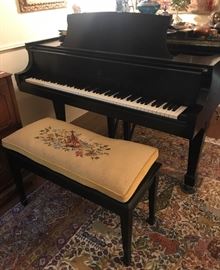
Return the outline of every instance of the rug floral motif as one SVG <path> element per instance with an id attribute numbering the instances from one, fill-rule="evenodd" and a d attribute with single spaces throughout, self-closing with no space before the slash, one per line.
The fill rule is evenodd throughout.
<path id="1" fill-rule="evenodd" d="M 137 128 L 133 140 L 159 147 L 160 151 L 160 160 L 164 163 L 159 178 L 159 188 L 157 202 L 157 221 L 152 227 L 147 223 L 148 205 L 146 198 L 141 201 L 135 209 L 134 216 L 132 247 L 132 265 L 126 268 L 121 261 L 123 255 L 122 250 L 120 224 L 118 216 L 82 198 L 47 181 L 36 191 L 29 196 L 29 204 L 25 207 L 18 204 L 0 218 L 0 270 L 22 269 L 33 270 L 37 269 L 54 270 L 120 269 L 133 270 L 139 269 L 154 270 L 220 270 L 220 155 L 220 146 L 210 143 L 205 143 L 199 168 L 200 184 L 195 194 L 189 195 L 182 192 L 180 186 L 185 171 L 187 156 L 187 141 L 179 138 L 150 130 Z"/>
<path id="2" fill-rule="evenodd" d="M 164 184 L 160 187 L 160 191 L 157 216 L 158 215 L 157 223 L 153 226 L 149 226 L 146 222 L 148 210 L 148 206 L 146 201 L 141 202 L 135 211 L 134 218 L 132 252 L 132 266 L 126 267 L 121 263 L 122 254 L 119 218 L 111 212 L 107 211 L 100 207 L 91 215 L 91 219 L 80 228 L 67 244 L 49 263 L 45 268 L 46 270 L 63 269 L 151 269 L 196 269 L 211 270 L 220 269 L 220 221 L 219 202 L 217 197 L 214 197 L 212 202 L 207 196 L 208 190 L 200 190 L 196 195 L 186 195 L 180 190 L 177 182 L 169 177 L 161 175 L 160 179 Z M 216 181 L 215 185 L 220 191 L 220 182 Z M 207 185 L 211 180 L 207 179 Z M 173 180 L 172 184 L 169 183 Z"/>
<path id="3" fill-rule="evenodd" d="M 187 166 L 188 152 L 188 140 L 169 134 L 150 129 L 147 129 L 140 126 L 137 126 L 135 130 L 134 137 L 134 141 L 153 146 L 158 148 L 160 153 L 160 157 L 159 158 L 163 165 L 163 169 L 170 172 L 168 173 L 175 176 L 179 174 L 182 178 L 186 171 Z M 201 156 L 198 168 L 198 175 L 200 178 L 204 176 L 220 180 L 220 148 L 218 144 L 209 143 L 205 143 L 202 149 Z"/>

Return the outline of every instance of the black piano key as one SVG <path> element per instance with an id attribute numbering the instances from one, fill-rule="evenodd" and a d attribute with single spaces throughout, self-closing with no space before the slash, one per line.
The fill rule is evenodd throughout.
<path id="1" fill-rule="evenodd" d="M 116 98 L 123 99 L 125 98 L 130 94 L 126 93 L 118 93 L 119 94 L 115 95 Z"/>
<path id="2" fill-rule="evenodd" d="M 103 90 L 97 87 L 92 86 L 88 86 L 88 88 L 87 86 L 85 90 L 89 92 L 96 93 L 98 94 L 103 93 Z"/>
<path id="3" fill-rule="evenodd" d="M 140 97 L 140 96 L 131 95 L 130 98 L 129 96 L 127 100 L 129 101 L 133 101 Z"/>
<path id="4" fill-rule="evenodd" d="M 113 96 L 119 92 L 116 90 L 110 90 L 110 91 L 105 94 L 105 95 L 111 97 L 109 96 Z"/>
<path id="5" fill-rule="evenodd" d="M 111 95 L 112 94 L 112 90 L 109 90 L 103 94 L 106 96 Z"/>
<path id="6" fill-rule="evenodd" d="M 105 95 L 109 92 L 111 91 L 109 90 L 105 90 L 105 92 L 104 90 L 102 94 Z"/>
<path id="7" fill-rule="evenodd" d="M 138 100 L 137 98 L 135 102 L 138 103 L 140 102 L 138 101 L 142 99 L 142 97 L 139 97 Z"/>
<path id="8" fill-rule="evenodd" d="M 75 87 L 81 89 L 83 89 L 87 86 L 85 84 L 81 83 L 78 84 L 77 83 Z"/>
<path id="9" fill-rule="evenodd" d="M 170 103 L 170 104 L 167 108 L 167 110 L 172 110 L 172 108 L 176 105 L 174 103 Z"/>
<path id="10" fill-rule="evenodd" d="M 79 82 L 75 82 L 73 83 L 68 83 L 66 84 L 67 86 L 76 88 L 81 89 L 83 88 L 83 84 L 82 83 L 80 84 Z"/>
<path id="11" fill-rule="evenodd" d="M 144 104 L 146 105 L 152 102 L 154 100 L 151 98 L 145 98 Z"/>
<path id="12" fill-rule="evenodd" d="M 146 104 L 152 101 L 152 99 L 144 97 L 140 97 L 136 102 L 142 104 Z"/>
<path id="13" fill-rule="evenodd" d="M 153 108 L 155 105 L 155 108 L 157 104 L 157 100 L 155 100 L 151 105 Z"/>
<path id="14" fill-rule="evenodd" d="M 137 103 L 143 104 L 146 100 L 146 98 L 142 97 L 139 99 L 138 99 Z"/>
<path id="15" fill-rule="evenodd" d="M 170 106 L 171 102 L 167 102 L 163 107 L 163 109 L 166 109 Z"/>
<path id="16" fill-rule="evenodd" d="M 172 109 L 172 111 L 176 111 L 180 106 L 181 105 L 175 104 Z"/>
<path id="17" fill-rule="evenodd" d="M 100 94 L 104 94 L 105 93 L 109 90 L 107 89 L 102 89 L 102 92 L 100 89 Z"/>
<path id="18" fill-rule="evenodd" d="M 163 104 L 164 104 L 164 101 L 160 100 L 157 100 L 156 105 L 157 109 L 158 108 Z"/>
<path id="19" fill-rule="evenodd" d="M 86 86 L 80 85 L 75 85 L 74 87 L 78 89 L 83 90 L 85 87 Z"/>
<path id="20" fill-rule="evenodd" d="M 111 96 L 114 97 L 115 99 L 115 97 L 118 93 L 116 90 L 116 93 Z"/>
<path id="21" fill-rule="evenodd" d="M 93 92 L 99 94 L 101 94 L 105 91 L 103 89 L 97 88 L 96 89 L 95 88 Z"/>
<path id="22" fill-rule="evenodd" d="M 90 87 L 91 86 L 87 86 L 83 88 L 86 90 L 85 91 L 89 92 L 93 92 L 94 88 Z"/>
<path id="23" fill-rule="evenodd" d="M 132 101 L 131 100 L 133 97 L 134 96 L 130 94 L 129 97 L 128 96 L 126 100 L 128 101 Z"/>
<path id="24" fill-rule="evenodd" d="M 93 87 L 92 89 L 91 87 L 91 91 L 94 93 L 98 92 L 98 88 L 97 87 Z"/>
<path id="25" fill-rule="evenodd" d="M 121 94 L 120 92 L 118 93 L 113 97 L 117 98 L 120 98 Z"/>

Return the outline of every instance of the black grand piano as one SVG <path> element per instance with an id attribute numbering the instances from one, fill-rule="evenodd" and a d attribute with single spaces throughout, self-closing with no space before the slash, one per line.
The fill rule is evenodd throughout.
<path id="1" fill-rule="evenodd" d="M 29 55 L 29 63 L 25 70 L 15 75 L 20 90 L 25 92 L 52 100 L 57 118 L 65 121 L 65 104 L 74 106 L 105 115 L 107 119 L 109 136 L 114 138 L 117 120 L 122 120 L 124 124 L 124 139 L 131 139 L 135 124 L 141 125 L 189 139 L 188 162 L 187 171 L 184 178 L 183 189 L 187 192 L 194 192 L 196 185 L 196 172 L 206 130 L 213 112 L 220 102 L 220 64 L 219 59 L 216 55 L 202 56 L 179 54 L 173 56 L 167 45 L 167 31 L 170 21 L 169 17 L 152 15 L 131 13 L 100 13 L 68 14 L 68 25 L 67 36 L 62 44 L 58 38 L 29 43 L 25 45 Z"/>

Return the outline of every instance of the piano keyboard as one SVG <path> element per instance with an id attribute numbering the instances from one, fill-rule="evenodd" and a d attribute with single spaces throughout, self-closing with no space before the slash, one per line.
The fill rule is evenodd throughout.
<path id="1" fill-rule="evenodd" d="M 25 79 L 26 82 L 32 84 L 57 90 L 73 94 L 80 96 L 89 98 L 116 105 L 125 107 L 127 108 L 145 112 L 173 119 L 177 119 L 180 114 L 188 108 L 185 106 L 180 106 L 167 102 L 160 102 L 156 100 L 148 100 L 141 97 L 133 98 L 130 94 L 124 97 L 120 97 L 119 93 L 108 91 L 107 90 L 99 94 L 100 91 L 93 90 L 84 88 L 82 89 L 72 86 L 64 85 L 48 81 L 41 80 L 36 78 L 30 78 Z"/>

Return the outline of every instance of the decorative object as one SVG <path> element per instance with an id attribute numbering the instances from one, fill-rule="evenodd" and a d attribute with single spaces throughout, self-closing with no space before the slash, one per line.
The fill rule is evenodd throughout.
<path id="1" fill-rule="evenodd" d="M 175 11 L 175 13 L 173 17 L 173 25 L 177 25 L 182 22 L 182 20 L 179 16 L 179 11 L 186 11 L 188 7 L 189 3 L 190 5 L 190 0 L 171 0 L 171 6 Z"/>
<path id="2" fill-rule="evenodd" d="M 137 8 L 141 13 L 154 14 L 159 10 L 160 6 L 161 5 L 157 2 L 153 0 L 144 0 L 140 2 L 137 6 Z"/>
<path id="3" fill-rule="evenodd" d="M 164 0 L 160 2 L 161 4 L 160 10 L 161 8 L 160 13 L 159 15 L 172 16 L 168 11 L 170 4 L 170 0 Z"/>
<path id="4" fill-rule="evenodd" d="M 213 26 L 218 23 L 220 23 L 220 11 L 216 11 L 218 12 L 213 12 L 215 13 L 211 14 L 211 21 L 210 22 L 212 26 L 213 24 Z"/>
<path id="5" fill-rule="evenodd" d="M 200 14 L 209 14 L 217 10 L 219 5 L 219 1 L 217 0 L 192 0 L 190 5 L 189 7 L 189 11 L 193 13 Z"/>
<path id="6" fill-rule="evenodd" d="M 174 9 L 179 11 L 182 10 L 186 11 L 188 7 L 189 3 L 190 5 L 190 0 L 171 0 L 171 5 Z"/>
<path id="7" fill-rule="evenodd" d="M 128 0 L 116 0 L 116 11 L 119 12 L 129 12 L 130 10 Z"/>
<path id="8" fill-rule="evenodd" d="M 77 14 L 75 13 L 81 13 L 81 7 L 77 4 L 73 4 L 72 9 L 73 9 L 73 13 Z"/>
<path id="9" fill-rule="evenodd" d="M 220 11 L 218 11 L 214 12 L 211 16 L 210 21 L 210 25 L 217 30 L 218 33 L 220 33 Z"/>
<path id="10" fill-rule="evenodd" d="M 58 8 L 62 8 L 66 6 L 66 1 L 64 0 L 18 0 L 18 3 L 20 12 L 30 12 L 44 10 L 54 9 Z"/>

